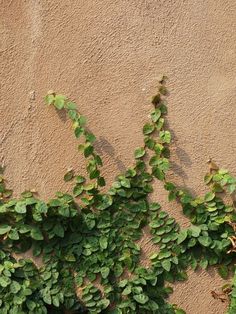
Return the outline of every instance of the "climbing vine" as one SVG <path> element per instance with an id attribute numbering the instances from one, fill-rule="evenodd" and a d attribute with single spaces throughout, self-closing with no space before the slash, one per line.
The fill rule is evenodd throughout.
<path id="1" fill-rule="evenodd" d="M 195 269 L 199 267 L 205 269 L 210 266 L 216 266 L 220 275 L 226 280 L 235 269 L 234 265 L 236 248 L 236 219 L 233 195 L 236 188 L 236 180 L 226 170 L 220 169 L 210 159 L 209 164 L 209 172 L 204 179 L 209 188 L 209 192 L 202 196 L 195 197 L 166 179 L 166 174 L 170 167 L 169 158 L 170 152 L 171 134 L 166 126 L 165 119 L 167 112 L 166 99 L 167 91 L 165 77 L 159 82 L 158 93 L 153 97 L 150 121 L 143 126 L 144 144 L 134 151 L 135 164 L 124 173 L 118 176 L 107 192 L 103 192 L 106 183 L 100 169 L 103 164 L 94 147 L 95 137 L 86 127 L 86 118 L 79 113 L 76 104 L 64 96 L 51 92 L 45 98 L 46 103 L 66 112 L 72 123 L 74 135 L 80 142 L 78 148 L 86 160 L 87 177 L 83 176 L 70 169 L 64 176 L 64 181 L 74 181 L 72 194 L 57 192 L 55 198 L 45 202 L 38 199 L 33 191 L 24 191 L 19 199 L 12 198 L 12 191 L 6 187 L 3 174 L 0 178 L 0 312 L 4 314 L 85 313 L 109 313 L 113 314 L 130 313 L 185 314 L 184 310 L 173 304 L 168 303 L 168 297 L 173 290 L 167 283 L 186 280 L 188 267 Z M 189 228 L 181 229 L 177 222 L 162 209 L 159 203 L 150 201 L 149 195 L 153 192 L 153 183 L 155 179 L 159 180 L 168 192 L 168 198 L 170 202 L 175 200 L 181 204 L 184 215 L 188 217 L 191 223 Z M 148 267 L 144 267 L 140 261 L 142 249 L 138 243 L 142 236 L 144 227 L 149 229 L 153 248 Z M 227 286 L 227 295 L 231 301 L 228 310 L 228 314 L 236 313 L 236 274 L 232 284 Z M 32 258 L 23 258 L 21 254 L 30 251 Z M 39 266 L 35 261 L 36 257 L 42 259 Z"/>

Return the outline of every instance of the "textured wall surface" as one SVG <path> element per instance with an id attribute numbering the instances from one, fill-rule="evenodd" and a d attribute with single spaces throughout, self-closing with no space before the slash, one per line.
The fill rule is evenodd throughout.
<path id="1" fill-rule="evenodd" d="M 75 142 L 68 122 L 63 115 L 56 114 L 54 109 L 44 106 L 42 98 L 49 89 L 64 93 L 78 102 L 81 112 L 88 117 L 89 127 L 98 136 L 97 148 L 103 156 L 105 165 L 103 171 L 109 182 L 120 172 L 133 163 L 133 150 L 142 143 L 142 125 L 146 119 L 150 108 L 149 97 L 155 93 L 158 76 L 164 72 L 170 79 L 169 113 L 168 120 L 174 139 L 172 146 L 173 171 L 170 175 L 176 183 L 189 187 L 196 193 L 204 193 L 203 177 L 207 169 L 206 162 L 210 156 L 221 166 L 227 168 L 236 175 L 236 122 L 236 0 L 60 0 L 0 0 L 0 135 L 0 161 L 5 163 L 9 184 L 18 193 L 31 187 L 36 189 L 41 197 L 46 198 L 53 196 L 56 190 L 69 190 L 68 186 L 63 181 L 63 176 L 67 168 L 84 169 L 83 159 L 78 156 Z M 214 270 L 191 275 L 188 283 L 178 284 L 171 301 L 184 307 L 188 314 L 221 314 L 225 312 L 226 305 L 212 298 L 211 290 L 218 291 L 223 283 Z M 158 200 L 183 224 L 187 224 L 178 207 L 166 203 L 165 194 L 157 184 L 153 199 Z"/>

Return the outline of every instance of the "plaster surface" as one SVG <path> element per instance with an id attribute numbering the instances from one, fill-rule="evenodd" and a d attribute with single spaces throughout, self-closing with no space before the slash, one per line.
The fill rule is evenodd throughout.
<path id="1" fill-rule="evenodd" d="M 219 166 L 229 169 L 236 176 L 236 129 L 235 125 L 236 109 L 236 0 L 121 0 L 117 1 L 105 0 L 0 0 L 0 158 L 0 162 L 5 164 L 8 183 L 17 194 L 27 189 L 34 187 L 42 198 L 48 199 L 58 190 L 68 191 L 71 187 L 63 181 L 63 176 L 69 166 L 84 171 L 84 163 L 77 151 L 77 145 L 68 122 L 63 115 L 58 115 L 53 108 L 43 105 L 43 96 L 51 89 L 72 97 L 79 105 L 80 111 L 88 117 L 88 125 L 98 138 L 96 146 L 104 160 L 103 172 L 109 183 L 115 176 L 133 163 L 133 150 L 142 144 L 142 125 L 147 119 L 150 107 L 150 97 L 155 93 L 158 76 L 164 72 L 170 79 L 169 114 L 168 119 L 174 140 L 172 146 L 173 169 L 169 176 L 178 184 L 190 187 L 194 193 L 204 193 L 203 177 L 207 169 L 206 161 L 211 156 Z M 182 285 L 178 284 L 171 300 L 186 309 L 187 314 L 225 314 L 226 305 L 212 298 L 211 291 L 219 291 L 223 282 L 214 271 L 190 274 L 190 280 Z M 161 202 L 166 209 L 184 225 L 188 224 L 177 205 L 169 205 L 163 190 L 157 182 L 152 198 Z"/>

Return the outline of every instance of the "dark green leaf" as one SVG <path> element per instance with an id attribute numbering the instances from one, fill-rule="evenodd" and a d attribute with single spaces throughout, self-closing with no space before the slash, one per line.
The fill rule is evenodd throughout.
<path id="1" fill-rule="evenodd" d="M 177 243 L 180 244 L 184 241 L 185 241 L 186 237 L 187 239 L 188 234 L 187 229 L 182 230 L 179 234 L 177 239 Z"/>
<path id="2" fill-rule="evenodd" d="M 64 181 L 67 182 L 73 179 L 74 175 L 74 170 L 69 170 L 64 176 Z"/>
<path id="3" fill-rule="evenodd" d="M 40 227 L 35 227 L 37 226 L 33 227 L 32 228 L 32 229 L 30 233 L 31 237 L 35 240 L 43 240 L 44 238 L 42 232 L 39 228 Z"/>

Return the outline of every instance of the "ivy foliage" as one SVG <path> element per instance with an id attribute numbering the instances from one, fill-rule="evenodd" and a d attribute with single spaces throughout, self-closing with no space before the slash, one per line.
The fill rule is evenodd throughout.
<path id="1" fill-rule="evenodd" d="M 25 191 L 19 200 L 12 198 L 12 192 L 6 187 L 4 177 L 0 176 L 0 312 L 4 314 L 85 313 L 109 313 L 113 314 L 128 313 L 184 314 L 185 312 L 176 305 L 168 303 L 168 297 L 173 290 L 167 284 L 187 280 L 187 271 L 190 266 L 194 270 L 199 267 L 205 269 L 210 266 L 217 266 L 220 275 L 224 278 L 228 278 L 230 271 L 234 270 L 236 215 L 233 201 L 225 202 L 225 194 L 232 195 L 236 187 L 236 180 L 225 170 L 220 169 L 210 160 L 210 171 L 205 177 L 205 182 L 209 187 L 209 192 L 202 196 L 195 197 L 166 179 L 166 174 L 170 167 L 169 158 L 170 154 L 171 132 L 166 128 L 165 117 L 167 113 L 166 97 L 168 93 L 164 76 L 159 85 L 158 93 L 153 97 L 150 121 L 143 126 L 144 144 L 134 151 L 134 166 L 118 176 L 106 193 L 102 187 L 107 185 L 101 173 L 102 160 L 94 148 L 95 137 L 86 127 L 86 118 L 79 113 L 77 106 L 63 95 L 49 93 L 45 99 L 46 103 L 66 112 L 72 123 L 74 135 L 79 141 L 78 149 L 86 159 L 87 178 L 76 173 L 71 168 L 64 176 L 65 182 L 72 181 L 74 185 L 72 194 L 57 192 L 55 198 L 45 202 L 36 197 L 34 191 Z M 182 230 L 175 219 L 162 209 L 159 203 L 150 201 L 149 197 L 153 190 L 153 183 L 155 179 L 159 180 L 168 192 L 169 201 L 180 202 L 184 215 L 190 219 L 190 227 Z M 144 226 L 150 230 L 153 252 L 149 257 L 150 267 L 144 267 L 140 261 L 142 250 L 138 242 L 142 237 Z M 234 278 L 228 314 L 236 313 L 236 281 Z M 30 251 L 32 255 L 31 259 L 22 258 L 22 253 Z M 37 256 L 42 259 L 41 266 L 34 263 Z"/>

